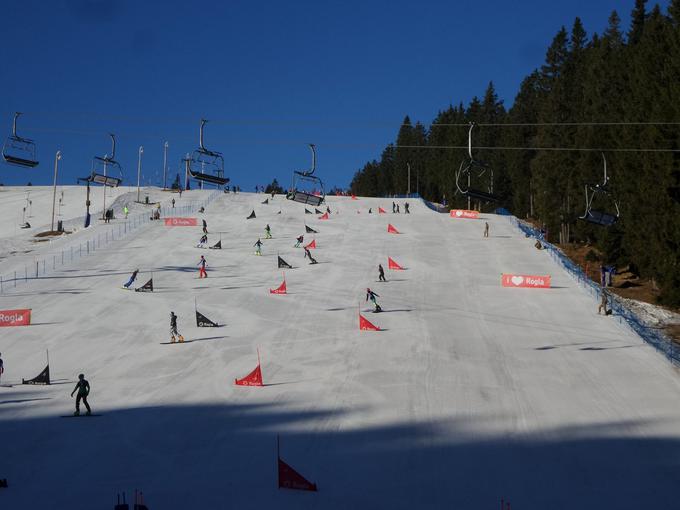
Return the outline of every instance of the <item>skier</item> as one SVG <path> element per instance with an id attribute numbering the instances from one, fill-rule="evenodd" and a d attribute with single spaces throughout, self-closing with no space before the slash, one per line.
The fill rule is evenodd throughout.
<path id="1" fill-rule="evenodd" d="M 139 269 L 135 269 L 134 271 L 127 282 L 122 286 L 127 289 L 128 289 L 136 279 L 139 271 Z"/>
<path id="2" fill-rule="evenodd" d="M 405 210 L 405 214 L 410 214 L 409 207 L 409 203 L 407 202 L 405 202 L 404 206 Z"/>
<path id="3" fill-rule="evenodd" d="M 207 234 L 204 233 L 202 237 L 200 238 L 199 243 L 197 246 L 199 248 L 205 248 L 206 243 L 208 242 L 208 238 Z"/>
<path id="4" fill-rule="evenodd" d="M 261 256 L 262 255 L 261 250 L 262 243 L 260 239 L 258 237 L 258 240 L 254 245 L 256 248 L 255 254 L 259 256 Z"/>
<path id="5" fill-rule="evenodd" d="M 307 247 L 304 247 L 305 253 L 305 258 L 309 258 L 310 260 L 310 264 L 317 264 L 318 262 L 313 257 L 311 253 Z"/>
<path id="6" fill-rule="evenodd" d="M 294 246 L 295 248 L 299 248 L 301 243 L 303 242 L 305 236 L 301 235 L 296 238 L 296 243 Z"/>
<path id="7" fill-rule="evenodd" d="M 366 301 L 370 299 L 373 304 L 374 304 L 375 308 L 374 312 L 381 312 L 382 310 L 380 306 L 376 301 L 376 297 L 380 297 L 379 295 L 374 292 L 369 288 L 367 288 Z"/>
<path id="8" fill-rule="evenodd" d="M 200 266 L 199 273 L 199 278 L 207 278 L 207 274 L 206 269 L 207 262 L 204 256 L 202 255 L 201 255 L 199 263 L 196 265 Z"/>
<path id="9" fill-rule="evenodd" d="M 378 267 L 379 273 L 379 281 L 386 282 L 385 276 L 384 274 L 384 270 L 381 264 L 380 263 Z"/>
<path id="10" fill-rule="evenodd" d="M 171 310 L 170 317 L 171 341 L 173 344 L 177 339 L 180 343 L 184 342 L 184 337 L 178 333 L 177 324 L 177 316 Z"/>
<path id="11" fill-rule="evenodd" d="M 87 398 L 89 394 L 90 390 L 90 386 L 88 381 L 84 379 L 84 374 L 80 373 L 78 377 L 79 379 L 74 388 L 71 394 L 71 398 L 77 390 L 76 405 L 75 403 L 76 409 L 73 416 L 80 416 L 80 401 L 82 400 L 87 409 L 86 415 L 91 415 L 91 409 L 88 403 Z"/>
<path id="12" fill-rule="evenodd" d="M 207 228 L 207 223 L 205 219 L 202 220 L 203 229 L 203 233 L 206 234 L 208 233 Z"/>
<path id="13" fill-rule="evenodd" d="M 601 300 L 600 304 L 598 308 L 598 315 L 602 313 L 601 312 L 604 308 L 604 313 L 605 315 L 609 315 L 609 313 L 607 309 L 608 299 L 607 293 L 604 287 L 602 287 L 601 290 Z"/>
<path id="14" fill-rule="evenodd" d="M 172 206 L 173 210 L 175 207 L 175 200 L 173 197 L 171 201 Z"/>
<path id="15" fill-rule="evenodd" d="M 483 237 L 488 238 L 489 236 L 489 226 L 488 222 L 485 222 L 484 235 Z"/>
<path id="16" fill-rule="evenodd" d="M 270 225 L 268 223 L 265 228 L 265 239 L 270 239 L 272 238 Z"/>

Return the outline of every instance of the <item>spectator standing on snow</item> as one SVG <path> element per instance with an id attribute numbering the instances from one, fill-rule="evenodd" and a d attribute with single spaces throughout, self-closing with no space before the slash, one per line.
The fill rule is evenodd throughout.
<path id="1" fill-rule="evenodd" d="M 76 409 L 73 416 L 80 416 L 80 401 L 82 400 L 87 410 L 86 415 L 91 415 L 91 409 L 87 400 L 90 390 L 90 386 L 88 381 L 84 378 L 84 374 L 79 374 L 79 380 L 76 384 L 71 394 L 71 398 L 77 390 L 76 405 L 75 403 Z"/>
<path id="2" fill-rule="evenodd" d="M 407 202 L 405 202 L 404 206 L 405 210 L 405 214 L 410 214 L 409 207 L 409 203 Z"/>
<path id="3" fill-rule="evenodd" d="M 124 216 L 125 214 L 125 219 L 129 218 L 128 217 L 129 211 L 127 204 L 123 207 Z"/>
<path id="4" fill-rule="evenodd" d="M 384 274 L 384 270 L 381 264 L 380 263 L 378 267 L 379 273 L 379 281 L 386 282 L 385 276 Z"/>
<path id="5" fill-rule="evenodd" d="M 608 306 L 608 296 L 605 288 L 603 286 L 601 289 L 601 300 L 600 304 L 598 308 L 598 316 L 604 309 L 604 314 L 608 316 L 607 304 Z"/>
<path id="6" fill-rule="evenodd" d="M 489 226 L 488 222 L 485 222 L 484 235 L 485 238 L 488 238 L 489 236 Z"/>
<path id="7" fill-rule="evenodd" d="M 392 212 L 395 213 L 396 213 L 396 205 L 394 201 L 392 203 Z"/>
<path id="8" fill-rule="evenodd" d="M 201 254 L 200 260 L 198 264 L 199 268 L 199 278 L 207 278 L 207 274 L 206 269 L 207 262 L 204 256 L 202 255 Z"/>
<path id="9" fill-rule="evenodd" d="M 173 197 L 171 201 L 172 206 L 173 210 L 175 207 L 175 200 Z"/>
<path id="10" fill-rule="evenodd" d="M 208 233 L 207 228 L 207 223 L 205 219 L 202 220 L 203 229 L 203 233 L 206 234 Z"/>
<path id="11" fill-rule="evenodd" d="M 139 271 L 139 269 L 135 269 L 129 279 L 124 285 L 125 288 L 129 288 L 136 279 Z"/>
<path id="12" fill-rule="evenodd" d="M 2 376 L 2 375 L 4 372 L 4 364 L 2 359 L 0 356 L 0 380 Z M 1 352 L 0 355 L 1 357 Z"/>

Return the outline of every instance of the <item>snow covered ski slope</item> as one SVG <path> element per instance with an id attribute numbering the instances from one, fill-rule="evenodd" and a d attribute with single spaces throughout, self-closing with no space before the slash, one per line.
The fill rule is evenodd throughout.
<path id="1" fill-rule="evenodd" d="M 677 508 L 680 467 L 680 379 L 674 368 L 614 317 L 597 316 L 597 303 L 504 217 L 483 214 L 481 220 L 449 218 L 412 201 L 410 214 L 376 214 L 379 205 L 391 212 L 391 200 L 329 197 L 330 217 L 326 221 L 278 195 L 263 206 L 264 195 L 243 194 L 219 196 L 198 219 L 198 226 L 170 227 L 156 221 L 69 266 L 0 295 L 0 310 L 32 308 L 32 326 L 0 328 L 0 351 L 6 367 L 0 386 L 0 475 L 10 487 L 0 490 L 0 508 L 112 509 L 117 491 L 141 489 L 151 510 L 258 508 L 299 509 L 391 508 L 497 509 L 502 498 L 520 510 Z M 318 487 L 318 493 L 277 489 L 276 435 L 281 439 L 281 458 Z M 89 401 L 98 418 L 60 419 L 74 409 L 70 393 L 80 372 L 92 385 Z M 550 289 L 501 288 L 501 273 L 551 275 Z M 16 385 L 44 369 L 46 348 L 50 355 L 51 386 Z M 136 288 L 153 276 L 154 293 L 125 291 L 121 287 L 135 268 L 141 269 Z M 234 382 L 256 368 L 259 350 L 264 387 L 236 386 Z M 319 263 L 310 266 L 294 239 L 301 234 L 318 246 L 311 251 Z M 198 249 L 202 219 L 207 220 L 210 246 L 221 239 L 222 250 Z M 169 311 L 175 311 L 184 343 L 169 344 Z M 367 286 L 377 293 L 383 313 L 374 313 L 365 299 Z M 223 327 L 196 328 L 195 302 L 200 313 Z M 382 331 L 359 331 L 359 309 Z M 208 278 L 198 279 L 199 255 L 206 256 Z M 402 271 L 388 270 L 388 256 L 406 268 Z M 286 277 L 286 295 L 270 294 Z M 378 263 L 385 268 L 387 283 L 378 282 Z M 278 269 L 278 255 L 295 268 Z M 262 256 L 254 255 L 257 238 L 263 240 Z M 264 225 L 269 224 L 274 238 L 265 240 Z M 490 238 L 483 238 L 484 221 L 490 224 Z M 387 233 L 389 222 L 402 234 Z M 305 223 L 319 233 L 305 233 Z"/>

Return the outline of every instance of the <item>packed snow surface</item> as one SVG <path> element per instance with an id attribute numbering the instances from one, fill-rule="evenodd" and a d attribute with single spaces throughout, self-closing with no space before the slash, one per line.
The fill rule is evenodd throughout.
<path id="1" fill-rule="evenodd" d="M 0 309 L 32 308 L 32 326 L 0 328 L 0 351 L 6 366 L 0 389 L 0 479 L 7 478 L 9 488 L 0 490 L 0 509 L 112 509 L 117 491 L 141 489 L 151 510 L 258 508 L 296 509 L 413 508 L 496 509 L 502 498 L 518 510 L 677 508 L 680 473 L 680 379 L 675 369 L 614 316 L 597 316 L 597 302 L 504 217 L 483 214 L 481 220 L 452 219 L 412 200 L 410 215 L 391 213 L 391 200 L 329 196 L 330 219 L 325 221 L 278 195 L 263 206 L 264 194 L 221 194 L 199 218 L 198 227 L 167 227 L 155 221 L 89 255 L 0 295 Z M 281 439 L 281 458 L 320 488 L 317 494 L 276 488 L 276 435 Z M 69 396 L 79 372 L 91 383 L 90 404 L 99 417 L 60 418 L 72 414 L 75 404 Z M 551 289 L 501 288 L 501 272 L 553 276 Z M 233 381 L 255 369 L 259 348 L 265 387 L 236 387 Z M 120 288 L 135 268 L 141 269 L 136 288 L 153 276 L 154 293 L 129 292 Z M 293 243 L 299 234 L 317 242 L 316 265 L 310 265 Z M 52 386 L 21 386 L 21 378 L 35 377 L 44 367 L 48 348 Z M 169 344 L 169 311 L 177 313 L 185 344 Z M 0 193 L 0 214 L 8 220 L 15 218 L 22 199 L 8 200 Z M 221 239 L 223 250 L 197 249 L 203 218 L 207 221 L 210 246 Z M 0 233 L 5 244 L 29 241 L 7 223 Z M 373 313 L 365 298 L 367 286 L 377 292 L 384 313 Z M 51 205 L 51 194 L 34 194 L 34 215 Z M 194 308 L 223 327 L 196 328 Z M 359 331 L 358 310 L 384 331 Z M 197 279 L 200 254 L 208 260 L 208 279 Z M 62 208 L 63 219 L 82 217 L 82 203 L 75 209 Z M 120 216 L 107 226 L 97 221 L 88 231 L 118 228 Z M 208 197 L 208 191 L 193 191 L 178 202 Z M 286 277 L 288 295 L 269 294 Z M 295 267 L 285 272 L 277 268 L 277 254 Z M 388 283 L 377 283 L 379 262 L 385 268 Z M 387 270 L 388 255 L 407 270 Z M 262 238 L 264 255 L 255 257 L 253 243 Z M 274 239 L 264 240 L 264 225 L 270 224 Z M 490 238 L 482 238 L 484 220 L 490 223 Z M 5 250 L 2 263 L 10 267 L 13 256 Z M 170 195 L 151 190 L 166 205 Z M 388 221 L 402 234 L 387 234 Z M 36 224 L 50 224 L 42 211 Z M 320 233 L 305 235 L 305 223 Z M 389 214 L 375 214 L 381 205 Z"/>

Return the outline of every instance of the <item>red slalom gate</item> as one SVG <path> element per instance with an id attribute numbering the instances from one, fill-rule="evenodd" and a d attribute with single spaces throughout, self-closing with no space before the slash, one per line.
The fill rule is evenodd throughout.
<path id="1" fill-rule="evenodd" d="M 405 269 L 390 257 L 388 257 L 388 269 L 395 270 L 403 270 Z"/>
<path id="2" fill-rule="evenodd" d="M 386 211 L 381 207 L 378 208 L 378 213 L 381 214 L 386 214 Z"/>
<path id="3" fill-rule="evenodd" d="M 281 284 L 278 288 L 269 290 L 270 294 L 287 294 L 287 287 L 285 277 L 283 281 Z"/>
<path id="4" fill-rule="evenodd" d="M 309 481 L 292 467 L 280 458 L 280 442 L 278 434 L 277 436 L 277 462 L 278 488 L 316 492 L 318 491 L 316 483 L 313 483 Z"/>
<path id="5" fill-rule="evenodd" d="M 479 219 L 480 214 L 479 211 L 469 210 L 452 209 L 450 212 L 450 217 L 454 218 L 475 219 Z"/>
<path id="6" fill-rule="evenodd" d="M 551 275 L 528 275 L 506 274 L 502 274 L 501 281 L 503 287 L 537 288 L 550 288 L 551 284 Z"/>
<path id="7" fill-rule="evenodd" d="M 321 216 L 317 219 L 322 220 L 328 220 L 329 218 L 329 216 L 328 211 Z"/>
<path id="8" fill-rule="evenodd" d="M 198 226 L 197 218 L 187 218 L 171 217 L 164 219 L 164 225 L 172 227 L 181 226 Z"/>
<path id="9" fill-rule="evenodd" d="M 389 233 L 396 234 L 400 234 L 400 233 L 392 224 L 388 224 L 387 231 Z"/>
<path id="10" fill-rule="evenodd" d="M 380 331 L 380 328 L 376 326 L 373 324 L 360 313 L 359 316 L 359 329 L 363 331 Z"/>
<path id="11" fill-rule="evenodd" d="M 316 244 L 315 239 L 310 242 L 310 243 L 303 247 L 310 249 L 315 249 L 317 248 Z"/>
<path id="12" fill-rule="evenodd" d="M 258 356 L 258 364 L 252 372 L 246 376 L 240 379 L 235 379 L 235 385 L 246 386 L 264 386 L 263 382 L 259 352 L 259 348 L 257 352 Z"/>
<path id="13" fill-rule="evenodd" d="M 29 326 L 31 319 L 31 309 L 16 309 L 12 310 L 0 310 L 0 327 Z"/>

